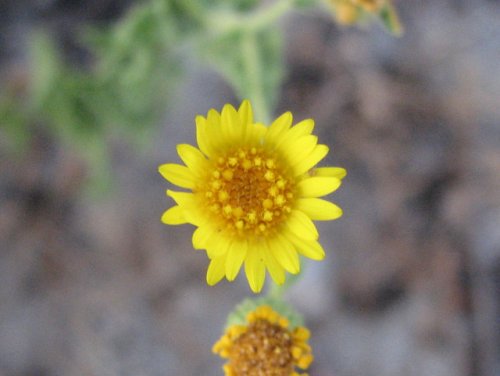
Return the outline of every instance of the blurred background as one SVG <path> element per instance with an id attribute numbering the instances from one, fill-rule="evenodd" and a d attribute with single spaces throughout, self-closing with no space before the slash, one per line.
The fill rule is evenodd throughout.
<path id="1" fill-rule="evenodd" d="M 345 212 L 339 221 L 319 224 L 322 243 L 327 251 L 325 262 L 308 264 L 302 279 L 288 292 L 289 301 L 305 316 L 315 356 L 311 376 L 500 376 L 500 4 L 493 0 L 424 0 L 395 2 L 406 31 L 402 38 L 391 37 L 377 23 L 365 29 L 338 27 L 326 10 L 290 14 L 283 20 L 285 68 L 275 115 L 290 109 L 296 119 L 315 118 L 318 137 L 332 148 L 326 163 L 347 168 L 349 174 L 332 198 Z M 221 360 L 210 353 L 234 304 L 252 295 L 243 277 L 212 289 L 205 284 L 206 255 L 191 248 L 191 226 L 168 227 L 160 223 L 161 213 L 172 204 L 163 193 L 169 186 L 156 171 L 159 164 L 177 160 L 175 144 L 194 143 L 194 116 L 227 103 L 240 103 L 228 83 L 215 71 L 186 54 L 173 66 L 155 65 L 153 50 L 168 54 L 154 44 L 141 53 L 142 40 L 135 41 L 140 56 L 151 57 L 143 62 L 154 75 L 146 85 L 143 76 L 129 78 L 141 91 L 113 90 L 115 59 L 101 70 L 102 81 L 91 82 L 84 74 L 95 64 L 95 55 L 82 40 L 83 30 L 114 25 L 139 3 L 131 0 L 0 0 L 0 87 L 6 92 L 0 124 L 0 376 L 222 375 Z M 66 106 L 72 106 L 84 118 L 92 105 L 103 104 L 102 114 L 111 109 L 108 99 L 121 98 L 112 122 L 105 117 L 99 132 L 87 131 L 93 115 L 70 135 L 64 124 L 76 124 Z M 140 124 L 153 110 L 133 106 L 141 101 L 165 101 L 155 126 L 143 130 Z M 45 100 L 20 105 L 32 88 Z M 101 34 L 93 37 L 102 52 L 109 48 Z M 140 120 L 125 129 L 106 125 L 129 121 Z M 80 101 L 81 90 L 88 90 L 91 103 Z M 53 50 L 57 51 L 65 66 L 56 66 Z M 172 53 L 167 60 L 171 63 L 180 57 Z"/>

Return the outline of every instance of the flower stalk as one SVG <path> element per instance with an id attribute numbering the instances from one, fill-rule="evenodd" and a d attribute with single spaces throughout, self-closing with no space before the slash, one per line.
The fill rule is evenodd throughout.
<path id="1" fill-rule="evenodd" d="M 210 30 L 217 34 L 229 34 L 236 31 L 257 32 L 269 26 L 274 24 L 288 11 L 293 8 L 293 4 L 291 0 L 277 0 L 268 5 L 244 14 L 233 10 L 222 11 L 220 10 L 213 11 L 206 19 Z"/>
<path id="2" fill-rule="evenodd" d="M 248 97 L 253 105 L 256 117 L 261 122 L 267 124 L 269 123 L 271 116 L 270 111 L 263 92 L 264 86 L 262 79 L 263 76 L 261 71 L 265 68 L 262 65 L 262 59 L 259 58 L 255 32 L 249 31 L 244 33 L 242 44 L 242 52 L 244 56 L 243 60 L 245 64 L 244 71 L 248 84 Z"/>

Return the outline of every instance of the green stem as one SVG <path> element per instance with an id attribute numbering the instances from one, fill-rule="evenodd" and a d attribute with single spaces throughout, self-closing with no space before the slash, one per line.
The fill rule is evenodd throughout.
<path id="1" fill-rule="evenodd" d="M 274 300 L 283 300 L 283 296 L 285 292 L 287 289 L 287 284 L 279 285 L 272 283 L 267 294 L 268 297 Z"/>
<path id="2" fill-rule="evenodd" d="M 302 269 L 299 274 L 294 274 L 288 275 L 283 285 L 272 284 L 269 289 L 267 296 L 273 299 L 279 300 L 283 300 L 283 296 L 286 291 L 297 282 L 302 275 L 307 265 L 307 262 L 302 262 Z"/>
<path id="3" fill-rule="evenodd" d="M 263 27 L 270 25 L 275 22 L 287 11 L 292 8 L 292 4 L 290 0 L 279 0 L 269 6 L 259 10 L 252 14 L 250 20 L 247 20 L 248 24 L 247 25 L 250 29 L 257 30 Z"/>
<path id="4" fill-rule="evenodd" d="M 249 31 L 257 31 L 275 22 L 287 11 L 293 7 L 291 0 L 278 0 L 268 6 L 262 7 L 249 14 L 241 14 L 231 11 L 226 11 L 226 12 L 219 10 L 214 11 L 206 18 L 209 23 L 210 29 L 216 33 L 224 34 L 239 30 L 243 28 Z"/>
<path id="5" fill-rule="evenodd" d="M 256 116 L 257 121 L 267 124 L 269 124 L 271 116 L 264 94 L 264 83 L 262 79 L 262 69 L 261 60 L 258 55 L 259 52 L 255 32 L 248 31 L 243 35 L 242 47 L 244 70 L 248 84 L 248 92 L 245 93 L 251 102 Z"/>

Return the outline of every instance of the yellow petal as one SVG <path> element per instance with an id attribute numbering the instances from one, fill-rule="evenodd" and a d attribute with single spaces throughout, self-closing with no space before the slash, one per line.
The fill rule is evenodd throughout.
<path id="1" fill-rule="evenodd" d="M 306 157 L 311 153 L 317 144 L 317 137 L 312 135 L 308 135 L 296 139 L 289 143 L 282 145 L 281 149 L 283 154 L 287 159 L 292 166 L 293 166 L 299 163 Z"/>
<path id="2" fill-rule="evenodd" d="M 297 200 L 295 208 L 303 212 L 313 220 L 333 220 L 339 218 L 342 214 L 342 209 L 336 205 L 328 201 L 322 199 L 314 198 L 303 198 Z"/>
<path id="3" fill-rule="evenodd" d="M 251 248 L 249 251 L 245 260 L 245 271 L 249 285 L 252 291 L 256 293 L 260 292 L 263 286 L 265 279 L 265 265 L 262 257 L 260 254 L 260 248 Z"/>
<path id="4" fill-rule="evenodd" d="M 208 112 L 207 117 L 207 123 L 210 128 L 211 131 L 215 131 L 217 133 L 220 131 L 221 117 L 220 113 L 214 109 L 210 109 Z"/>
<path id="5" fill-rule="evenodd" d="M 215 155 L 219 149 L 221 145 L 221 131 L 220 116 L 218 112 L 212 109 L 208 113 L 207 118 L 200 116 L 196 116 L 196 133 L 198 145 L 200 149 L 205 155 L 209 157 Z"/>
<path id="6" fill-rule="evenodd" d="M 181 192 L 169 190 L 167 190 L 166 193 L 169 197 L 172 197 L 177 204 L 181 206 L 193 206 L 195 203 L 195 197 L 193 193 L 185 192 Z"/>
<path id="7" fill-rule="evenodd" d="M 239 118 L 238 126 L 236 131 L 236 135 L 242 143 L 246 143 L 252 137 L 248 135 L 251 131 L 250 127 L 253 127 L 253 114 L 251 105 L 249 100 L 243 101 L 238 110 L 238 120 Z"/>
<path id="8" fill-rule="evenodd" d="M 320 260 L 324 259 L 325 255 L 325 251 L 317 240 L 312 240 L 302 239 L 292 234 L 289 237 L 293 244 L 297 249 L 298 252 L 306 257 L 310 258 L 314 260 Z"/>
<path id="9" fill-rule="evenodd" d="M 192 171 L 186 167 L 178 164 L 164 164 L 159 167 L 159 171 L 162 176 L 169 181 L 174 184 L 181 187 L 190 189 L 194 188 L 195 184 L 195 178 Z"/>
<path id="10" fill-rule="evenodd" d="M 161 220 L 163 223 L 171 225 L 176 225 L 183 224 L 187 223 L 183 213 L 183 209 L 179 206 L 174 206 L 169 209 L 163 213 Z"/>
<path id="11" fill-rule="evenodd" d="M 222 132 L 221 125 L 221 115 L 215 109 L 210 109 L 207 115 L 206 136 L 210 144 L 213 148 L 216 153 L 224 143 L 221 137 Z"/>
<path id="12" fill-rule="evenodd" d="M 281 138 L 290 127 L 292 125 L 293 117 L 290 111 L 285 113 L 278 117 L 269 127 L 266 134 L 266 139 L 270 141 L 275 143 L 279 142 Z"/>
<path id="13" fill-rule="evenodd" d="M 200 226 L 193 232 L 192 241 L 193 247 L 196 249 L 206 249 L 208 245 L 209 241 L 209 240 L 213 235 L 213 231 L 210 227 L 206 226 Z"/>
<path id="14" fill-rule="evenodd" d="M 240 134 L 241 127 L 239 127 L 239 119 L 238 114 L 233 106 L 227 103 L 223 108 L 221 115 L 221 137 L 223 138 L 222 143 L 233 143 L 237 138 Z"/>
<path id="15" fill-rule="evenodd" d="M 210 262 L 207 272 L 206 278 L 208 285 L 212 286 L 219 282 L 223 278 L 225 274 L 225 260 L 226 258 L 225 255 L 220 257 L 212 259 Z"/>
<path id="16" fill-rule="evenodd" d="M 277 262 L 287 271 L 292 274 L 297 274 L 300 270 L 300 263 L 298 255 L 294 248 L 289 241 L 284 238 L 280 236 L 276 236 L 276 237 L 268 240 L 268 246 Z"/>
<path id="17" fill-rule="evenodd" d="M 247 124 L 249 124 L 253 123 L 253 112 L 250 101 L 248 100 L 244 100 L 241 104 L 238 110 L 238 114 L 240 118 L 240 122 L 242 126 L 242 127 L 246 127 Z"/>
<path id="18" fill-rule="evenodd" d="M 297 210 L 292 210 L 291 214 L 286 221 L 286 226 L 290 232 L 297 235 L 298 237 L 310 240 L 316 240 L 319 235 L 317 231 L 316 227 L 309 217 L 301 211 Z"/>
<path id="19" fill-rule="evenodd" d="M 333 177 L 310 177 L 301 181 L 297 184 L 297 188 L 299 191 L 302 197 L 318 197 L 326 195 L 333 192 L 341 185 L 341 180 Z"/>
<path id="20" fill-rule="evenodd" d="M 329 150 L 326 145 L 320 144 L 315 147 L 312 152 L 299 163 L 293 167 L 294 175 L 297 176 L 301 175 L 308 171 L 312 168 L 327 155 Z"/>
<path id="21" fill-rule="evenodd" d="M 182 160 L 191 171 L 195 172 L 198 176 L 202 174 L 206 169 L 208 165 L 208 162 L 201 151 L 197 148 L 191 145 L 187 144 L 179 144 L 177 147 L 177 151 L 179 155 Z"/>
<path id="22" fill-rule="evenodd" d="M 221 256 L 227 254 L 231 245 L 231 240 L 224 236 L 220 236 L 216 230 L 211 231 L 213 235 L 208 239 L 206 248 L 207 254 L 209 258 L 216 258 Z"/>
<path id="23" fill-rule="evenodd" d="M 210 142 L 209 138 L 207 134 L 207 120 L 203 116 L 199 115 L 195 117 L 196 127 L 196 133 L 197 143 L 200 149 L 205 155 L 209 157 L 214 154 L 214 149 Z"/>
<path id="24" fill-rule="evenodd" d="M 183 215 L 186 222 L 198 226 L 203 223 L 206 219 L 206 214 L 200 207 L 197 202 L 193 193 L 186 192 L 182 192 L 167 190 L 166 192 L 168 196 L 172 197 L 177 204 L 183 208 Z"/>
<path id="25" fill-rule="evenodd" d="M 229 281 L 233 281 L 236 277 L 240 269 L 247 254 L 248 245 L 246 241 L 241 242 L 235 241 L 230 246 L 227 254 L 225 270 L 226 277 Z"/>
<path id="26" fill-rule="evenodd" d="M 285 145 L 291 144 L 301 137 L 310 135 L 314 127 L 314 121 L 311 119 L 307 119 L 300 122 L 282 134 L 276 144 L 277 147 L 281 147 Z"/>
<path id="27" fill-rule="evenodd" d="M 314 129 L 314 120 L 312 119 L 306 119 L 296 124 L 292 129 L 296 134 L 298 136 L 308 135 L 311 134 Z"/>
<path id="28" fill-rule="evenodd" d="M 345 176 L 346 176 L 347 172 L 344 168 L 336 167 L 323 167 L 319 168 L 316 168 L 312 171 L 314 171 L 313 175 L 316 176 L 324 176 L 335 177 L 342 180 Z"/>
<path id="29" fill-rule="evenodd" d="M 249 124 L 246 128 L 245 143 L 250 145 L 261 144 L 267 132 L 268 128 L 264 125 L 260 123 L 256 123 L 252 124 Z"/>
<path id="30" fill-rule="evenodd" d="M 273 253 L 269 247 L 269 243 L 267 241 L 264 245 L 264 249 L 262 253 L 264 258 L 264 261 L 271 277 L 276 284 L 281 285 L 285 282 L 285 272 L 283 266 L 280 265 L 274 256 Z"/>

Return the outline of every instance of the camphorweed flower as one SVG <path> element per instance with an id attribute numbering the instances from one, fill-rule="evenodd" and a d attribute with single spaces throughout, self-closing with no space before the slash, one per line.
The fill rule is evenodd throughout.
<path id="1" fill-rule="evenodd" d="M 159 167 L 159 172 L 172 183 L 193 192 L 166 191 L 177 204 L 165 212 L 161 218 L 164 223 L 174 225 L 188 223 L 197 226 L 192 238 L 194 249 L 205 249 L 210 260 L 207 275 L 208 285 L 214 285 L 224 277 L 234 281 L 243 263 L 251 290 L 258 293 L 264 285 L 266 268 L 276 284 L 284 284 L 286 271 L 295 274 L 300 271 L 299 254 L 315 260 L 322 260 L 326 254 L 318 241 L 318 232 L 312 220 L 332 220 L 341 216 L 342 210 L 334 204 L 319 198 L 336 190 L 346 173 L 344 169 L 333 167 L 313 168 L 328 153 L 328 147 L 317 143 L 317 137 L 311 134 L 314 126 L 313 120 L 309 119 L 292 126 L 292 114 L 287 112 L 279 117 L 268 127 L 254 121 L 250 103 L 245 100 L 237 111 L 232 105 L 225 105 L 221 113 L 211 109 L 206 117 L 196 116 L 196 129 L 198 148 L 185 144 L 178 145 L 177 151 L 185 166 L 177 164 L 164 164 Z"/>
<path id="2" fill-rule="evenodd" d="M 225 333 L 213 346 L 213 352 L 228 360 L 223 367 L 226 376 L 298 376 L 297 367 L 305 371 L 313 360 L 312 350 L 307 341 L 310 336 L 310 331 L 301 326 L 292 327 L 286 317 L 279 314 L 267 305 L 261 305 L 246 315 L 246 323 L 232 325 L 228 327 Z"/>
<path id="3" fill-rule="evenodd" d="M 337 22 L 344 25 L 350 25 L 362 22 L 366 20 L 367 16 L 379 18 L 388 30 L 395 35 L 400 35 L 402 32 L 402 26 L 398 18 L 397 13 L 392 3 L 392 0 L 326 0 L 329 5 L 332 9 Z"/>
<path id="4" fill-rule="evenodd" d="M 387 0 L 329 0 L 329 2 L 333 8 L 336 16 L 337 21 L 342 24 L 348 24 L 346 25 L 354 24 L 361 16 L 363 12 L 374 13 L 378 12 Z"/>

